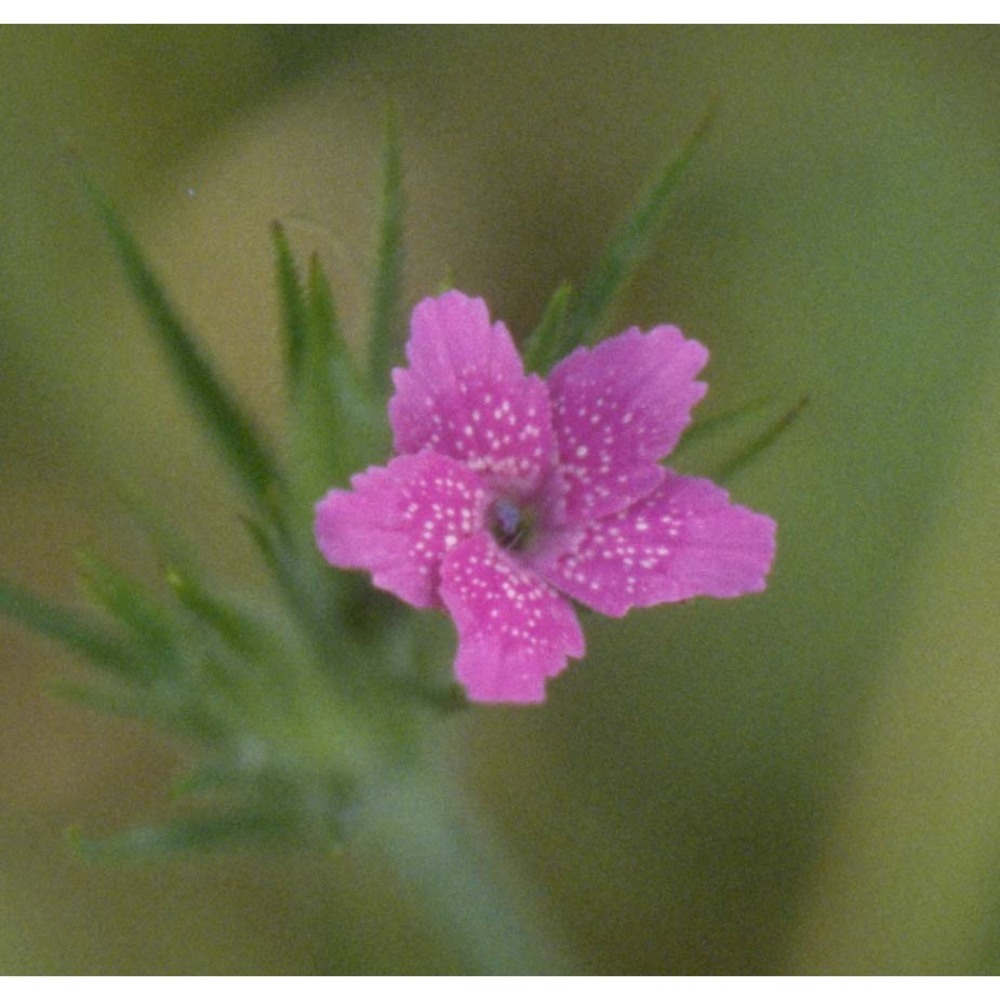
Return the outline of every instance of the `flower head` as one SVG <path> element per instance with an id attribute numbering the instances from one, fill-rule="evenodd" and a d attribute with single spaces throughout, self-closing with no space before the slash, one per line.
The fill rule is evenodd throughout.
<path id="1" fill-rule="evenodd" d="M 592 348 L 578 348 L 555 366 L 546 380 L 526 373 L 506 326 L 491 322 L 485 302 L 453 291 L 421 302 L 413 312 L 406 368 L 393 371 L 395 393 L 388 406 L 397 456 L 352 478 L 350 491 L 332 490 L 317 506 L 316 537 L 324 557 L 335 566 L 369 570 L 375 584 L 415 606 L 445 608 L 456 624 L 459 642 L 454 671 L 472 701 L 537 702 L 544 699 L 546 681 L 584 652 L 584 640 L 571 600 L 608 615 L 622 616 L 628 609 L 703 596 L 730 597 L 763 589 L 774 556 L 775 525 L 772 519 L 730 502 L 727 492 L 706 480 L 678 475 L 659 464 L 675 447 L 707 385 L 694 379 L 708 359 L 708 350 L 673 327 L 659 326 L 644 334 L 635 327 Z"/>

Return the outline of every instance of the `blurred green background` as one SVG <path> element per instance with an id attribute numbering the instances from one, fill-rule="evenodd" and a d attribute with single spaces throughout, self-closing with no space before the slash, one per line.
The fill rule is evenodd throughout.
<path id="1" fill-rule="evenodd" d="M 696 123 L 714 92 L 722 96 L 718 125 L 681 191 L 667 234 L 619 312 L 622 325 L 673 322 L 711 347 L 709 413 L 773 390 L 790 400 L 808 391 L 813 405 L 779 446 L 729 484 L 737 499 L 778 518 L 780 554 L 769 591 L 753 599 L 646 610 L 621 621 L 588 619 L 589 657 L 554 684 L 543 710 L 473 709 L 445 725 L 441 735 L 524 876 L 536 883 L 585 970 L 596 973 L 989 973 L 1000 971 L 1000 458 L 1000 298 L 1000 32 L 994 28 L 155 28 L 0 28 L 0 574 L 70 600 L 78 549 L 93 547 L 141 568 L 153 564 L 116 495 L 120 485 L 153 500 L 197 539 L 217 569 L 250 588 L 257 579 L 232 498 L 173 392 L 72 175 L 73 156 L 87 163 L 133 222 L 159 271 L 259 418 L 280 434 L 280 391 L 267 223 L 282 218 L 298 251 L 318 250 L 335 278 L 348 322 L 359 320 L 369 261 L 383 107 L 392 98 L 404 127 L 409 205 L 408 301 L 435 290 L 446 273 L 519 331 L 531 329 L 556 282 L 581 275 L 654 166 Z M 46 684 L 80 669 L 46 645 L 0 622 L 0 973 L 324 973 L 452 971 L 452 958 L 375 852 L 362 845 L 335 858 L 257 854 L 203 857 L 147 867 L 86 867 L 67 853 L 62 833 L 76 822 L 97 833 L 165 812 L 180 751 L 136 724 L 91 715 L 48 698 Z"/>

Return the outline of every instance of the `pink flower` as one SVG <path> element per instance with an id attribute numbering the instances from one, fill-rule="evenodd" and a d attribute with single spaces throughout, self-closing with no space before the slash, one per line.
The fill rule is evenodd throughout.
<path id="1" fill-rule="evenodd" d="M 395 393 L 388 406 L 397 457 L 353 477 L 351 491 L 333 490 L 317 505 L 316 537 L 324 557 L 335 566 L 369 570 L 375 584 L 417 607 L 444 607 L 456 622 L 459 641 L 454 671 L 472 701 L 537 702 L 544 700 L 546 679 L 562 672 L 569 657 L 582 657 L 585 643 L 571 599 L 607 615 L 622 616 L 628 609 L 701 596 L 730 597 L 762 590 L 775 553 L 775 523 L 770 518 L 729 502 L 728 493 L 706 480 L 678 475 L 658 464 L 673 449 L 707 387 L 694 378 L 708 360 L 708 350 L 673 327 L 659 326 L 644 335 L 635 327 L 592 348 L 579 348 L 556 365 L 546 380 L 526 374 L 507 328 L 499 322 L 492 324 L 484 301 L 453 292 L 422 301 L 413 311 L 407 368 L 394 370 Z"/>

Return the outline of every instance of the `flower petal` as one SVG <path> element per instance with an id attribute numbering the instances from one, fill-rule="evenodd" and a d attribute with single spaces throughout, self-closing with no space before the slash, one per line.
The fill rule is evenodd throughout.
<path id="1" fill-rule="evenodd" d="M 551 583 L 588 606 L 607 615 L 622 616 L 629 608 L 685 600 L 696 596 L 731 597 L 764 589 L 765 579 L 774 558 L 776 524 L 771 518 L 730 502 L 727 492 L 705 479 L 690 478 L 665 470 L 664 481 L 653 493 L 624 510 L 590 524 L 576 541 L 574 547 L 540 570 Z"/>
<path id="2" fill-rule="evenodd" d="M 579 348 L 554 367 L 548 379 L 553 423 L 566 490 L 565 523 L 579 523 L 620 510 L 652 490 L 663 477 L 657 463 L 673 449 L 690 419 L 690 410 L 705 394 L 707 386 L 694 378 L 708 360 L 708 351 L 698 342 L 686 339 L 675 327 L 659 326 L 644 335 L 635 327 L 592 348 Z"/>
<path id="3" fill-rule="evenodd" d="M 373 467 L 351 479 L 352 491 L 333 490 L 317 504 L 315 527 L 318 546 L 327 560 L 338 567 L 370 570 L 375 584 L 417 607 L 441 606 L 437 595 L 441 559 L 450 549 L 484 525 L 489 496 L 476 475 L 457 462 L 429 451 L 417 455 L 396 457 L 385 467 Z"/>
<path id="4" fill-rule="evenodd" d="M 583 656 L 584 638 L 571 605 L 547 584 L 498 547 L 485 531 L 463 542 L 448 554 L 442 567 L 441 596 L 458 629 L 459 645 L 455 666 L 457 678 L 464 685 L 471 700 L 486 702 L 539 702 L 544 700 L 546 678 L 556 675 L 566 667 L 567 658 Z"/>
<path id="5" fill-rule="evenodd" d="M 491 325 L 486 303 L 454 291 L 423 301 L 414 309 L 407 352 L 410 367 L 392 372 L 396 391 L 388 406 L 397 453 L 415 453 L 427 447 L 463 462 L 504 493 L 519 500 L 533 494 L 553 461 L 554 449 L 547 391 L 538 376 L 526 376 L 510 334 L 501 322 Z"/>

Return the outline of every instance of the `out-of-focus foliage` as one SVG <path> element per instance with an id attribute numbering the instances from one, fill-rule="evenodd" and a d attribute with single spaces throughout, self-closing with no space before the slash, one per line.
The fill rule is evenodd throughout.
<path id="1" fill-rule="evenodd" d="M 588 622 L 589 658 L 557 684 L 544 711 L 470 711 L 451 726 L 450 753 L 489 816 L 508 834 L 512 864 L 539 887 L 589 968 L 604 972 L 995 972 L 997 955 L 1000 711 L 995 602 L 997 302 L 1000 46 L 996 29 L 698 28 L 406 29 L 318 35 L 250 29 L 2 29 L 0 137 L 10 154 L 0 165 L 0 293 L 4 574 L 69 599 L 76 548 L 98 548 L 141 570 L 148 561 L 110 486 L 115 480 L 171 511 L 226 576 L 260 582 L 232 501 L 169 387 L 64 161 L 68 145 L 108 182 L 166 281 L 260 421 L 277 436 L 281 374 L 267 226 L 280 218 L 299 259 L 317 249 L 340 290 L 343 329 L 361 329 L 383 111 L 391 99 L 405 134 L 409 223 L 404 291 L 410 300 L 450 281 L 485 296 L 514 329 L 532 330 L 561 280 L 578 286 L 654 161 L 680 140 L 718 91 L 717 124 L 678 193 L 667 238 L 615 315 L 621 323 L 675 322 L 713 350 L 708 416 L 773 391 L 812 398 L 808 420 L 729 484 L 737 498 L 779 519 L 779 561 L 769 592 L 752 601 L 657 609 L 617 623 Z M 45 679 L 77 675 L 65 661 L 4 625 L 0 911 L 0 963 L 7 972 L 447 971 L 450 959 L 419 919 L 418 900 L 388 876 L 373 850 L 338 858 L 250 856 L 129 869 L 83 867 L 65 851 L 61 832 L 73 821 L 113 831 L 140 814 L 156 814 L 180 760 L 145 732 L 47 700 Z M 715 451 L 691 446 L 683 461 L 707 470 Z"/>

